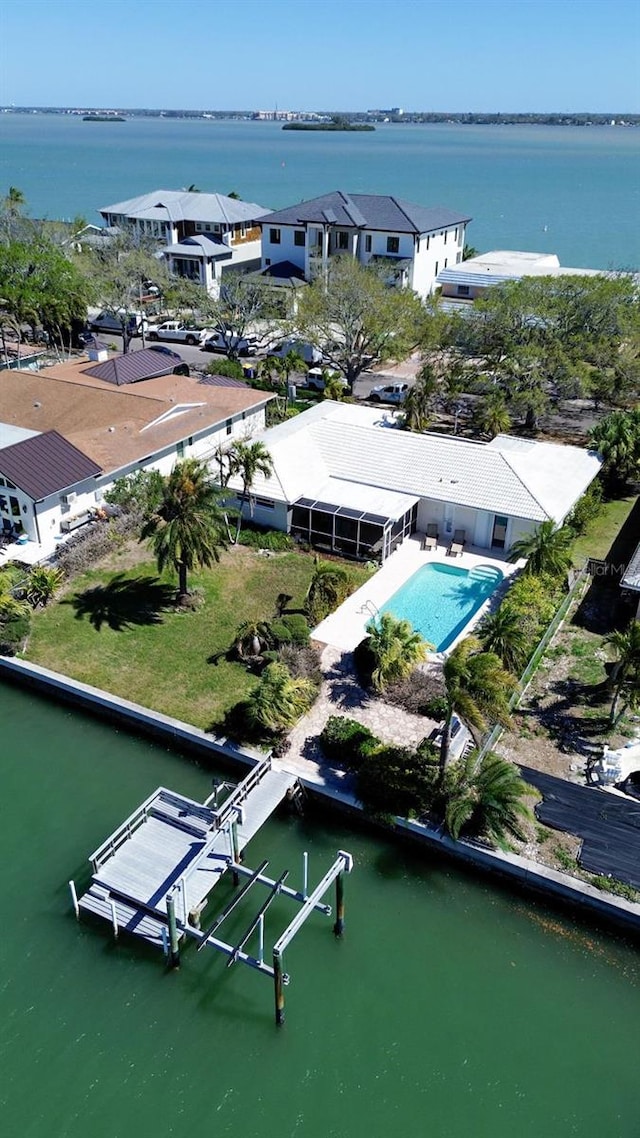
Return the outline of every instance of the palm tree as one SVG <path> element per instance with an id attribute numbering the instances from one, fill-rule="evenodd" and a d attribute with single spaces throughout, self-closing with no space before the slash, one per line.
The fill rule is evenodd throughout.
<path id="1" fill-rule="evenodd" d="M 640 622 L 634 619 L 625 631 L 617 631 L 607 638 L 607 642 L 611 645 L 617 658 L 611 674 L 611 684 L 613 695 L 610 713 L 610 723 L 615 725 L 621 713 L 618 709 L 621 699 L 624 695 L 625 705 L 635 709 L 640 703 Z"/>
<path id="2" fill-rule="evenodd" d="M 177 463 L 168 477 L 164 479 L 163 496 L 160 505 L 144 526 L 141 539 L 150 537 L 160 573 L 169 566 L 178 574 L 178 601 L 188 594 L 188 572 L 197 567 L 210 567 L 219 560 L 220 549 L 226 547 L 226 517 L 221 506 L 221 492 L 212 482 L 207 466 L 197 458 L 187 458 Z"/>
<path id="3" fill-rule="evenodd" d="M 307 591 L 306 606 L 312 624 L 317 624 L 342 603 L 348 594 L 351 579 L 348 571 L 337 564 L 332 562 L 317 562 L 314 573 Z"/>
<path id="4" fill-rule="evenodd" d="M 46 605 L 60 586 L 64 578 L 63 572 L 59 568 L 37 565 L 30 568 L 25 591 L 27 600 L 34 608 L 38 605 Z"/>
<path id="5" fill-rule="evenodd" d="M 605 473 L 614 481 L 621 483 L 634 481 L 638 475 L 638 467 L 640 456 L 640 433 L 637 412 L 615 411 L 605 417 L 590 431 L 590 442 L 603 456 Z"/>
<path id="6" fill-rule="evenodd" d="M 266 446 L 260 441 L 254 442 L 242 441 L 234 444 L 229 454 L 229 476 L 239 474 L 242 480 L 242 502 L 248 501 L 251 515 L 253 515 L 253 500 L 251 496 L 251 490 L 258 474 L 267 479 L 273 473 L 273 460 Z M 237 544 L 241 530 L 242 520 L 242 504 L 238 512 L 235 540 Z"/>
<path id="7" fill-rule="evenodd" d="M 505 668 L 516 676 L 520 673 L 525 663 L 528 644 L 528 636 L 520 613 L 503 603 L 496 611 L 486 616 L 477 633 L 485 651 L 491 652 L 498 656 Z"/>
<path id="8" fill-rule="evenodd" d="M 472 834 L 483 836 L 505 850 L 509 849 L 509 837 L 523 841 L 527 839 L 522 822 L 532 820 L 532 812 L 524 799 L 535 791 L 522 779 L 516 766 L 493 752 L 488 752 L 478 764 L 477 756 L 473 754 L 456 765 L 458 769 L 454 772 L 445 812 L 445 825 L 452 837 L 457 839 L 463 829 Z"/>
<path id="9" fill-rule="evenodd" d="M 434 647 L 425 641 L 419 633 L 414 630 L 409 621 L 395 618 L 391 613 L 386 612 L 379 615 L 367 624 L 368 646 L 375 662 L 372 677 L 373 687 L 378 691 L 382 691 L 392 682 L 406 678 L 418 664 L 426 658 L 427 650 Z"/>
<path id="10" fill-rule="evenodd" d="M 526 559 L 525 573 L 558 576 L 565 572 L 570 562 L 570 547 L 572 539 L 571 532 L 565 527 L 556 529 L 554 521 L 550 519 L 541 523 L 534 532 L 523 537 L 512 544 L 508 557 L 509 561 L 514 562 L 520 559 Z"/>
<path id="11" fill-rule="evenodd" d="M 428 429 L 432 416 L 434 395 L 438 387 L 438 381 L 434 370 L 431 365 L 425 363 L 414 385 L 408 391 L 403 405 L 404 423 L 404 428 L 416 432 L 422 432 Z"/>
<path id="12" fill-rule="evenodd" d="M 479 432 L 492 438 L 499 434 L 508 432 L 511 426 L 511 419 L 504 396 L 501 392 L 492 392 L 481 400 L 476 409 L 474 418 L 476 426 Z"/>
<path id="13" fill-rule="evenodd" d="M 260 682 L 250 700 L 248 707 L 248 716 L 250 724 L 260 731 L 280 732 L 292 727 L 302 715 L 308 711 L 313 701 L 316 691 L 314 684 L 308 679 L 293 677 L 286 666 L 278 661 L 268 665 L 262 674 Z"/>
<path id="14" fill-rule="evenodd" d="M 473 734 L 477 734 L 485 729 L 488 721 L 509 725 L 509 699 L 517 689 L 517 683 L 514 677 L 504 669 L 498 656 L 491 652 L 483 651 L 481 641 L 476 636 L 469 636 L 460 642 L 449 655 L 443 666 L 443 676 L 445 684 L 445 698 L 447 707 L 440 751 L 440 776 L 443 781 L 450 752 L 453 714 L 457 714 Z"/>

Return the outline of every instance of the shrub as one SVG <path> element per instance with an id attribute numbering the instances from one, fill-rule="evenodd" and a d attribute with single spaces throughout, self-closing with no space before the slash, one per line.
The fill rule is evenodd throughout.
<path id="1" fill-rule="evenodd" d="M 294 548 L 295 544 L 291 536 L 282 531 L 274 530 L 262 530 L 256 527 L 249 527 L 245 522 L 245 527 L 241 532 L 238 539 L 238 544 L 255 549 L 264 549 L 274 552 L 285 552 Z"/>
<path id="2" fill-rule="evenodd" d="M 292 728 L 299 718 L 309 710 L 313 703 L 317 693 L 311 681 L 293 677 L 286 666 L 280 662 L 275 662 L 268 665 L 263 672 L 258 686 L 249 701 L 248 720 L 250 727 L 268 734 L 277 734 Z"/>
<path id="3" fill-rule="evenodd" d="M 140 515 L 123 513 L 107 522 L 97 522 L 84 527 L 76 533 L 58 550 L 56 558 L 57 564 L 68 577 L 89 569 L 121 543 L 125 542 L 128 538 L 139 536 L 142 519 Z"/>
<path id="4" fill-rule="evenodd" d="M 291 644 L 301 646 L 308 645 L 310 633 L 308 624 L 303 614 L 299 613 L 289 613 L 272 622 L 270 626 L 273 635 L 279 645 Z"/>
<path id="5" fill-rule="evenodd" d="M 160 472 L 156 470 L 141 470 L 116 480 L 113 486 L 105 495 L 105 501 L 109 504 L 115 506 L 129 514 L 138 514 L 144 518 L 149 517 L 159 506 L 163 498 L 164 480 Z"/>
<path id="6" fill-rule="evenodd" d="M 205 374 L 222 376 L 245 381 L 245 373 L 242 366 L 238 360 L 223 359 L 221 360 L 215 360 L 209 363 L 204 370 Z"/>
<path id="7" fill-rule="evenodd" d="M 598 481 L 594 481 L 578 501 L 567 519 L 566 524 L 577 537 L 586 531 L 587 527 L 602 511 L 603 506 L 602 501 L 603 497 L 602 484 Z"/>
<path id="8" fill-rule="evenodd" d="M 30 615 L 14 615 L 0 622 L 0 654 L 10 656 L 14 655 L 23 648 L 29 634 L 31 625 Z"/>
<path id="9" fill-rule="evenodd" d="M 367 635 L 355 648 L 353 657 L 354 661 L 354 665 L 358 679 L 363 687 L 367 688 L 371 686 L 372 675 L 376 664 L 376 660 L 370 644 L 370 639 Z"/>
<path id="10" fill-rule="evenodd" d="M 40 565 L 36 565 L 30 570 L 25 587 L 26 597 L 31 606 L 46 605 L 53 596 L 62 583 L 64 576 L 61 569 Z"/>
<path id="11" fill-rule="evenodd" d="M 319 652 L 308 644 L 304 646 L 292 643 L 283 646 L 278 650 L 277 659 L 285 665 L 294 678 L 309 680 L 319 692 L 322 679 L 322 674 L 320 666 Z"/>
<path id="12" fill-rule="evenodd" d="M 428 700 L 424 706 L 424 714 L 436 721 L 444 719 L 448 711 L 448 704 L 445 696 L 435 696 Z"/>
<path id="13" fill-rule="evenodd" d="M 424 746 L 415 751 L 399 747 L 382 747 L 368 756 L 357 772 L 357 795 L 366 811 L 376 817 L 391 820 L 397 815 L 408 818 L 422 815 L 431 808 L 438 785 L 439 768 L 434 749 Z"/>
<path id="14" fill-rule="evenodd" d="M 345 766 L 348 770 L 358 770 L 364 757 L 370 756 L 382 744 L 370 730 L 351 718 L 332 715 L 327 721 L 319 739 L 323 752 L 329 761 Z"/>
<path id="15" fill-rule="evenodd" d="M 401 708 L 410 714 L 427 716 L 437 720 L 443 718 L 445 712 L 439 713 L 440 704 L 444 707 L 442 692 L 442 673 L 439 668 L 433 667 L 426 671 L 415 670 L 405 679 L 390 684 L 384 693 L 385 701 Z"/>
<path id="16" fill-rule="evenodd" d="M 307 609 L 312 625 L 317 625 L 340 606 L 353 589 L 354 583 L 350 573 L 343 567 L 333 562 L 322 561 L 317 563 L 316 568 L 307 593 Z"/>

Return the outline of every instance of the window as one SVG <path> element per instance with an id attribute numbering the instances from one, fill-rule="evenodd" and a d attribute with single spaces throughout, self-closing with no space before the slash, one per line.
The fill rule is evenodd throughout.
<path id="1" fill-rule="evenodd" d="M 305 243 L 305 232 L 302 230 L 296 230 L 294 233 L 294 245 L 300 247 L 304 247 Z"/>
<path id="2" fill-rule="evenodd" d="M 232 432 L 232 419 L 230 418 L 226 420 L 226 435 L 229 436 Z"/>
<path id="3" fill-rule="evenodd" d="M 349 237 L 348 233 L 344 232 L 338 232 L 336 242 L 336 247 L 341 251 L 348 250 L 349 241 Z"/>
<path id="4" fill-rule="evenodd" d="M 437 260 L 435 263 L 435 271 L 434 269 L 435 276 L 437 276 L 439 271 L 439 263 Z"/>
<path id="5" fill-rule="evenodd" d="M 459 296 L 468 297 L 470 292 L 470 289 L 468 285 L 457 285 L 457 293 Z"/>
<path id="6" fill-rule="evenodd" d="M 278 228 L 272 228 L 269 230 L 270 238 L 270 243 L 279 245 L 281 242 L 281 230 Z"/>
<path id="7" fill-rule="evenodd" d="M 427 252 L 429 249 L 430 241 L 430 237 L 431 236 L 427 235 L 426 240 L 426 248 Z"/>
<path id="8" fill-rule="evenodd" d="M 399 253 L 399 237 L 393 237 L 389 236 L 391 237 L 387 237 L 387 253 L 391 254 L 395 254 Z"/>
<path id="9" fill-rule="evenodd" d="M 444 244 L 446 245 L 447 242 L 448 232 L 446 229 L 444 232 Z"/>
<path id="10" fill-rule="evenodd" d="M 458 241 L 458 227 L 456 227 L 455 232 L 455 238 L 456 244 Z"/>
<path id="11" fill-rule="evenodd" d="M 365 252 L 369 254 L 372 250 L 372 236 L 369 234 L 365 236 Z"/>
<path id="12" fill-rule="evenodd" d="M 268 267 L 271 265 L 271 259 L 269 258 L 265 258 L 265 266 Z"/>
<path id="13" fill-rule="evenodd" d="M 456 255 L 456 264 L 460 263 L 462 259 L 462 254 L 459 250 Z"/>
<path id="14" fill-rule="evenodd" d="M 449 259 L 445 258 L 444 263 L 444 268 L 446 269 L 448 264 L 448 260 Z"/>
<path id="15" fill-rule="evenodd" d="M 257 506 L 259 506 L 265 509 L 274 509 L 275 505 L 274 501 L 269 499 L 257 497 L 255 500 Z"/>
<path id="16" fill-rule="evenodd" d="M 176 448 L 177 457 L 181 459 L 184 457 L 185 451 L 185 445 L 183 440 L 177 443 Z"/>

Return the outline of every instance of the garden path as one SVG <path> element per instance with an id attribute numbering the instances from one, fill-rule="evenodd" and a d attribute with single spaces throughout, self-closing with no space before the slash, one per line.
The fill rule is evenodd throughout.
<path id="1" fill-rule="evenodd" d="M 328 768 L 317 739 L 330 715 L 339 715 L 355 719 L 386 743 L 414 747 L 436 726 L 435 722 L 422 716 L 410 713 L 366 691 L 357 681 L 352 654 L 327 644 L 321 654 L 322 683 L 320 693 L 312 709 L 298 723 L 288 737 L 289 747 L 282 760 L 284 766 L 301 774 L 313 775 L 329 782 L 340 782 L 346 777 L 344 772 Z"/>

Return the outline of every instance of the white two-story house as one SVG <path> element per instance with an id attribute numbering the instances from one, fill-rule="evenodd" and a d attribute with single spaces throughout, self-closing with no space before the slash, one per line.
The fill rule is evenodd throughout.
<path id="1" fill-rule="evenodd" d="M 261 231 L 257 219 L 267 212 L 264 207 L 219 194 L 165 190 L 157 191 L 105 207 L 99 211 L 107 227 L 132 228 L 140 234 L 164 242 L 163 255 L 172 274 L 198 282 L 212 295 L 218 295 L 222 274 L 230 268 L 251 271 L 261 268 Z"/>
<path id="2" fill-rule="evenodd" d="M 443 207 L 424 207 L 392 196 L 365 194 L 348 194 L 336 191 L 269 214 L 260 220 L 262 231 L 262 271 L 269 272 L 284 262 L 297 267 L 307 281 L 325 268 L 332 255 L 348 253 L 364 265 L 375 262 L 389 268 L 389 276 L 400 286 L 410 287 L 423 299 L 433 291 L 438 273 L 445 267 L 462 261 L 466 226 L 471 218 Z"/>

